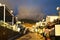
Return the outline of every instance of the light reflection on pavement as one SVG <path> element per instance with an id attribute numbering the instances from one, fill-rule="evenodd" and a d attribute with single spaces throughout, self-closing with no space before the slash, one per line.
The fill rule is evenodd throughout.
<path id="1" fill-rule="evenodd" d="M 17 40 L 45 40 L 45 38 L 43 36 L 36 33 L 29 33 L 21 37 L 16 39 Z"/>

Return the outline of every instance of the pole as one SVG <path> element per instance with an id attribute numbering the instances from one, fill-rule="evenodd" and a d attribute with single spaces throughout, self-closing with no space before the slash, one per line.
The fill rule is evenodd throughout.
<path id="1" fill-rule="evenodd" d="M 12 14 L 12 26 L 14 23 L 14 16 Z M 13 11 L 11 9 L 10 13 L 13 14 Z"/>
<path id="2" fill-rule="evenodd" d="M 16 23 L 18 28 L 18 22 L 17 24 L 18 21 L 16 16 Z"/>
<path id="3" fill-rule="evenodd" d="M 14 16 L 12 16 L 12 26 L 14 23 Z"/>
<path id="4" fill-rule="evenodd" d="M 5 17 L 6 19 L 5 15 L 6 17 L 5 13 L 6 15 L 5 10 L 5 4 L 3 5 L 4 7 L 4 16 L 3 14 L 4 18 L 3 21 L 4 19 L 4 27 L 3 31 L 4 29 L 3 35 L 3 39 L 7 39 L 7 33 L 5 29 Z"/>
<path id="5" fill-rule="evenodd" d="M 59 12 L 59 17 L 60 15 L 60 10 Z"/>
<path id="6" fill-rule="evenodd" d="M 4 6 L 4 20 L 3 18 L 5 24 L 5 4 Z"/>

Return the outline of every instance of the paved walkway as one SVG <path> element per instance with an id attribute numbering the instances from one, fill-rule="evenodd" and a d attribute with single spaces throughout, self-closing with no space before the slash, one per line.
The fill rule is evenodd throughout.
<path id="1" fill-rule="evenodd" d="M 36 33 L 29 33 L 25 35 L 15 40 L 45 40 L 45 38 L 43 36 Z"/>

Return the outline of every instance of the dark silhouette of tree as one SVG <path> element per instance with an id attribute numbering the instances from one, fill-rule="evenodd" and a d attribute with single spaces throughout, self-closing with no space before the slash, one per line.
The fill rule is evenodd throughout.
<path id="1" fill-rule="evenodd" d="M 60 24 L 60 19 L 59 18 L 55 20 L 54 19 L 53 23 L 58 24 Z"/>

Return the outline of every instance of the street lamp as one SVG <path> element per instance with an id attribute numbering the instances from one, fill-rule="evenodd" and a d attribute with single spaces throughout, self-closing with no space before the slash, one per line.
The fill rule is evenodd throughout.
<path id="1" fill-rule="evenodd" d="M 60 7 L 55 8 L 59 11 L 59 17 L 60 15 Z"/>
<path id="2" fill-rule="evenodd" d="M 55 8 L 58 10 L 60 10 L 60 7 Z"/>

